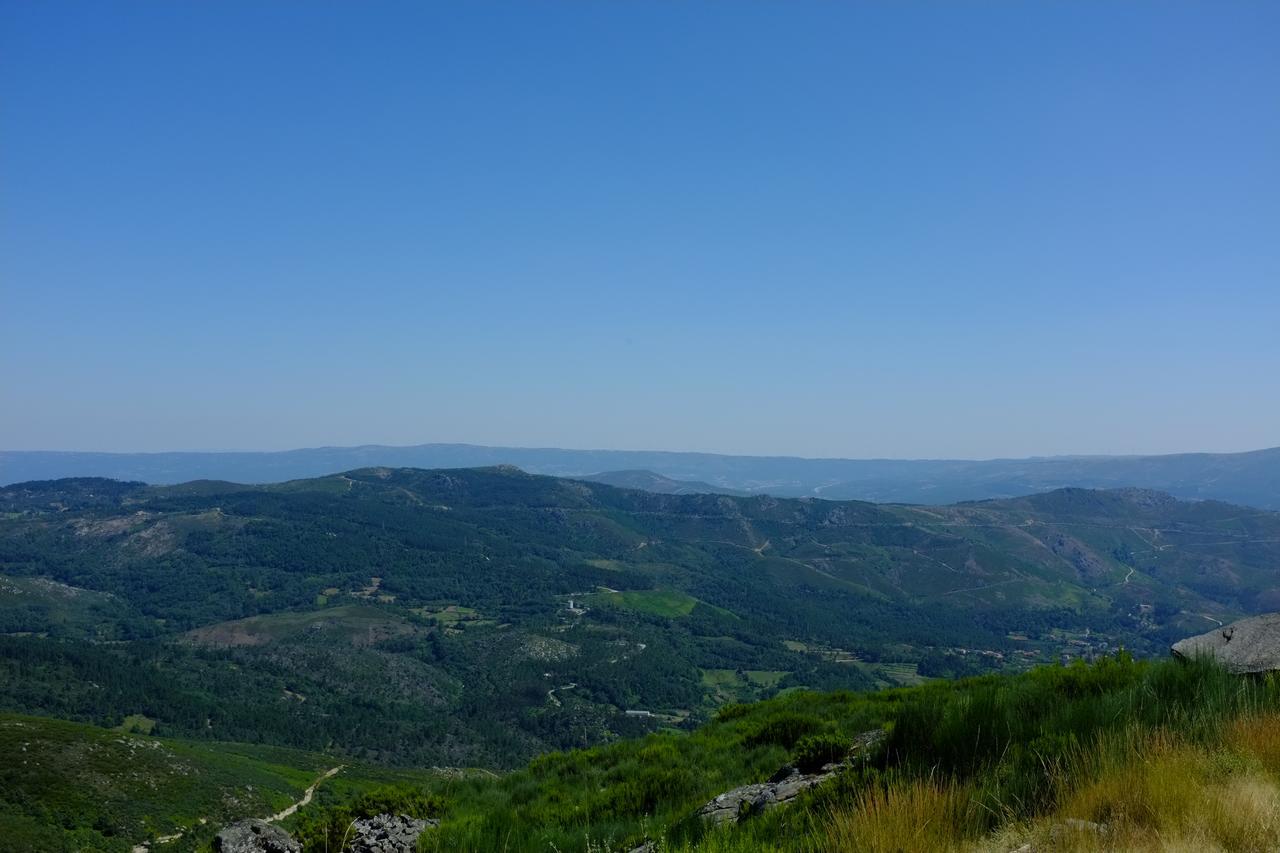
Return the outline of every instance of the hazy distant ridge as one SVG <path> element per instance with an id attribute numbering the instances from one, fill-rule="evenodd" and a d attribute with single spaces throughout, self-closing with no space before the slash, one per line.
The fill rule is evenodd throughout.
<path id="1" fill-rule="evenodd" d="M 1047 457 L 974 461 L 952 460 L 870 460 L 740 456 L 679 452 L 584 450 L 491 447 L 460 444 L 426 444 L 403 447 L 380 446 L 332 447 L 273 452 L 192 452 L 125 454 L 42 451 L 0 451 L 0 484 L 75 476 L 98 476 L 165 484 L 208 478 L 258 484 L 310 477 L 370 466 L 441 468 L 512 464 L 532 473 L 581 477 L 598 474 L 603 479 L 645 470 L 668 480 L 701 482 L 716 490 L 844 499 L 935 504 L 1023 495 L 1067 486 L 1101 488 L 1129 486 L 1158 489 L 1183 498 L 1208 498 L 1280 510 L 1280 448 L 1228 454 L 1195 453 L 1152 456 Z"/>

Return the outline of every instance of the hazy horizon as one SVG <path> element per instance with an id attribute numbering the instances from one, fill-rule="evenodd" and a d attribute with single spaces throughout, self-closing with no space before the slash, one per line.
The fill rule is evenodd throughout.
<path id="1" fill-rule="evenodd" d="M 0 288 L 0 448 L 128 452 L 210 447 L 231 450 L 448 442 L 493 446 L 642 449 L 821 458 L 971 459 L 1246 451 L 1280 444 L 1280 335 L 1280 50 L 1280 4 L 845 4 L 204 4 L 5 3 L 0 38 L 0 242 L 5 282 Z"/>
<path id="2" fill-rule="evenodd" d="M 0 447 L 0 452 L 133 455 L 196 454 L 264 454 L 333 449 L 383 448 L 402 449 L 433 446 L 461 446 L 521 450 L 550 450 L 587 453 L 656 453 L 773 458 L 793 458 L 823 460 L 878 461 L 983 461 L 1060 458 L 1159 456 L 1248 453 L 1280 448 L 1280 444 L 1232 450 L 1193 449 L 1149 454 L 1141 453 L 1034 453 L 1021 456 L 1002 455 L 981 457 L 939 456 L 815 456 L 798 453 L 733 453 L 711 450 L 652 447 L 576 447 L 564 445 L 498 444 L 483 444 L 465 441 L 423 441 L 403 444 L 368 442 L 349 444 L 328 444 L 266 448 L 247 447 L 239 448 L 176 448 L 141 450 L 89 450 L 74 448 L 33 447 L 29 448 Z"/>

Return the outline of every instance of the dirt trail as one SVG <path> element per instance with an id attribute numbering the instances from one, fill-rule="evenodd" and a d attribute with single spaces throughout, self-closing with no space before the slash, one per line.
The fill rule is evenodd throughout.
<path id="1" fill-rule="evenodd" d="M 305 790 L 303 797 L 297 802 L 291 805 L 280 812 L 264 819 L 269 822 L 278 822 L 294 814 L 300 808 L 310 803 L 316 790 L 323 781 L 337 774 L 344 766 L 340 765 L 330 769 L 323 774 Z"/>
<path id="2" fill-rule="evenodd" d="M 284 819 L 294 814 L 300 808 L 310 803 L 316 790 L 322 782 L 338 773 L 345 766 L 341 765 L 327 771 L 318 778 L 305 791 L 301 799 L 280 812 L 265 819 L 269 822 L 276 822 Z M 173 834 L 157 837 L 154 843 L 158 845 L 165 845 L 180 840 L 185 833 L 181 831 Z M 132 846 L 132 853 L 150 853 L 151 841 Z M 203 824 L 206 818 L 201 818 L 199 822 Z"/>

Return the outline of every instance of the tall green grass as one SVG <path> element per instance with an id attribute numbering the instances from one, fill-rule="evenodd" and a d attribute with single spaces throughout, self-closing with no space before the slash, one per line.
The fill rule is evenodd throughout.
<path id="1" fill-rule="evenodd" d="M 981 780 L 976 797 L 992 823 L 1033 814 L 1052 805 L 1057 776 L 1072 753 L 1093 745 L 1101 734 L 1133 727 L 1170 729 L 1192 742 L 1207 743 L 1220 736 L 1224 724 L 1241 715 L 1280 707 L 1280 682 L 1273 678 L 1251 679 L 1230 675 L 1208 660 L 1143 663 L 1121 655 L 1086 665 L 1041 668 L 1017 677 L 984 677 L 953 685 L 929 684 L 903 703 L 893 722 L 886 764 L 899 775 Z"/>
<path id="2" fill-rule="evenodd" d="M 740 849 L 829 850 L 834 826 L 854 827 L 864 838 L 892 836 L 894 820 L 917 821 L 926 809 L 938 809 L 930 826 L 959 842 L 1031 822 L 1059 807 L 1085 755 L 1121 754 L 1126 732 L 1164 731 L 1199 749 L 1220 743 L 1233 720 L 1280 709 L 1280 680 L 1232 676 L 1208 661 L 1138 661 L 1122 654 L 1092 663 L 1045 667 L 1015 676 L 997 675 L 863 694 L 798 692 L 761 703 L 725 707 L 711 723 L 690 734 L 665 733 L 590 749 L 542 756 L 523 770 L 498 779 L 455 782 L 436 790 L 443 804 L 441 830 L 423 837 L 423 850 L 581 851 L 626 849 L 649 837 L 673 849 L 735 850 Z M 885 751 L 872 763 L 804 796 L 798 805 L 757 817 L 732 830 L 711 831 L 690 815 L 708 799 L 733 787 L 766 779 L 783 763 L 806 756 L 814 743 L 837 743 L 877 726 L 889 731 Z M 939 839 L 925 834 L 923 850 Z"/>

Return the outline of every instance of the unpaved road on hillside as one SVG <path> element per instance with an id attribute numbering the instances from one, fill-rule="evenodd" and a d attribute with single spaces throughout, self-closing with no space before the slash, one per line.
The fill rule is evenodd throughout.
<path id="1" fill-rule="evenodd" d="M 265 819 L 269 822 L 277 822 L 291 816 L 300 808 L 310 803 L 316 790 L 323 781 L 337 774 L 344 766 L 340 765 L 330 769 L 323 774 L 305 790 L 303 797 L 297 802 L 291 805 L 280 812 Z"/>

